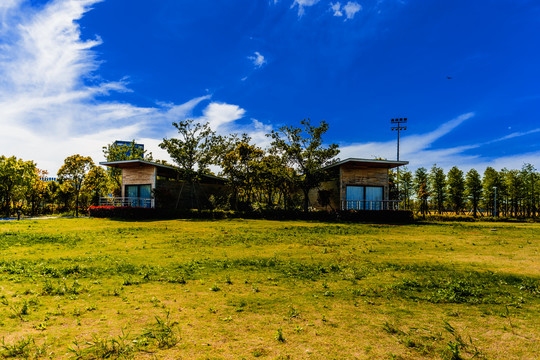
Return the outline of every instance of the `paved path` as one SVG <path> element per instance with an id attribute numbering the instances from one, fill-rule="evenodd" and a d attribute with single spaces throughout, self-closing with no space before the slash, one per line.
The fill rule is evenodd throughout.
<path id="1" fill-rule="evenodd" d="M 73 216 L 58 216 L 54 217 L 21 217 L 20 221 L 21 220 L 40 220 L 57 219 L 62 218 L 69 219 L 76 218 Z M 12 221 L 17 220 L 16 216 L 15 218 L 0 218 L 0 221 Z M 79 216 L 79 218 L 85 218 L 88 216 Z"/>

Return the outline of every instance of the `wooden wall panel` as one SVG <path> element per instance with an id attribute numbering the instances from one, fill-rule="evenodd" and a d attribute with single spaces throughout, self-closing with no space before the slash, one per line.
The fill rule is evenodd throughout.
<path id="1" fill-rule="evenodd" d="M 150 184 L 152 189 L 156 188 L 155 187 L 156 177 L 156 167 L 151 165 L 143 165 L 138 167 L 124 168 L 122 170 L 122 197 L 126 196 L 125 193 L 125 185 L 137 185 Z"/>
<path id="2" fill-rule="evenodd" d="M 388 200 L 388 180 L 388 169 L 382 168 L 368 167 L 350 164 L 345 164 L 341 166 L 341 200 L 346 200 L 346 186 L 380 186 L 384 188 L 384 200 Z"/>

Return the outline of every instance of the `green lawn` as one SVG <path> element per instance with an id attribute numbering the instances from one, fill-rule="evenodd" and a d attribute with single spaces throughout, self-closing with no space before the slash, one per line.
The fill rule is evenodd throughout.
<path id="1" fill-rule="evenodd" d="M 239 359 L 484 359 L 536 359 L 540 353 L 540 223 L 446 223 L 423 225 L 332 224 L 300 221 L 286 222 L 253 220 L 128 222 L 98 219 L 50 219 L 0 223 L 0 358 L 44 358 Z"/>

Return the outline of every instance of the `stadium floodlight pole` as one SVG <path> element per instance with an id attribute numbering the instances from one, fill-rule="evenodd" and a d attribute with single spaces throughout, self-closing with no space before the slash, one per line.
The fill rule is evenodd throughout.
<path id="1" fill-rule="evenodd" d="M 391 129 L 392 131 L 396 130 L 397 132 L 397 161 L 399 161 L 399 146 L 400 132 L 401 130 L 405 131 L 407 128 L 404 126 L 400 126 L 403 124 L 407 122 L 407 118 L 397 118 L 395 119 L 391 119 L 391 123 L 397 126 L 393 126 Z M 400 200 L 399 181 L 399 165 L 397 168 L 397 184 L 398 200 Z M 399 203 L 398 206 L 399 208 Z"/>
<path id="2" fill-rule="evenodd" d="M 406 126 L 401 126 L 402 124 L 407 123 L 407 118 L 397 118 L 395 119 L 391 119 L 391 124 L 396 125 L 391 128 L 392 131 L 397 131 L 397 161 L 399 161 L 399 145 L 400 135 L 400 131 L 404 131 L 407 130 Z"/>

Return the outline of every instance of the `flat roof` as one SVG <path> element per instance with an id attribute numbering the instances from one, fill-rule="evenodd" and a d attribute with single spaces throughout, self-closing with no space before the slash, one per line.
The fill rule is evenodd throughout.
<path id="1" fill-rule="evenodd" d="M 117 168 L 130 168 L 143 165 L 155 166 L 155 167 L 166 170 L 172 170 L 176 171 L 181 169 L 174 166 L 161 164 L 140 159 L 133 159 L 131 160 L 109 161 L 98 163 L 101 165 Z M 203 174 L 203 176 L 221 181 L 225 181 L 226 179 L 213 175 L 209 174 Z"/>
<path id="2" fill-rule="evenodd" d="M 394 168 L 405 165 L 410 163 L 407 161 L 402 161 L 380 160 L 371 159 L 353 158 L 347 158 L 349 159 L 342 160 L 327 166 L 323 169 L 328 169 L 350 163 L 358 165 L 362 165 L 371 167 L 388 168 Z"/>
<path id="3" fill-rule="evenodd" d="M 140 159 L 133 159 L 131 160 L 127 160 L 111 161 L 101 162 L 98 164 L 111 167 L 120 168 L 125 168 L 134 167 L 138 165 L 144 164 L 158 167 L 163 168 L 175 170 L 178 169 L 175 167 L 170 165 L 166 165 L 158 163 L 148 161 Z"/>

